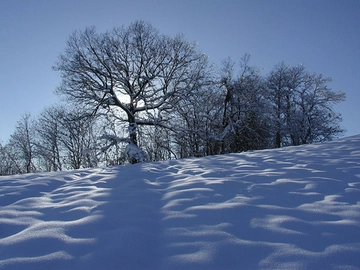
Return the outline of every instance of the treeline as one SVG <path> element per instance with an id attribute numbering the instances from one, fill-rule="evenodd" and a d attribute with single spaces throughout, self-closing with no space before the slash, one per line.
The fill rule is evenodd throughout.
<path id="1" fill-rule="evenodd" d="M 277 64 L 269 74 L 262 75 L 259 68 L 250 65 L 249 56 L 245 55 L 238 66 L 228 58 L 218 69 L 209 64 L 207 57 L 196 50 L 196 46 L 184 40 L 183 36 L 170 37 L 161 35 L 149 24 L 142 21 L 100 34 L 93 28 L 71 34 L 65 51 L 53 68 L 61 73 L 62 83 L 56 92 L 68 98 L 66 104 L 47 107 L 40 115 L 33 118 L 26 114 L 18 123 L 7 143 L 0 146 L 0 174 L 4 175 L 43 171 L 54 171 L 121 164 L 211 155 L 304 144 L 330 140 L 340 135 L 343 131 L 340 127 L 341 117 L 333 109 L 333 105 L 346 99 L 344 93 L 331 90 L 328 86 L 331 80 L 319 74 L 309 72 L 304 66 L 290 66 L 283 63 Z"/>

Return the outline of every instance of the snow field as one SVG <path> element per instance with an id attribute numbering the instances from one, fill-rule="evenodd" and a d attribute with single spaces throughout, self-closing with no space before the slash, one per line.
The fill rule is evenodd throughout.
<path id="1" fill-rule="evenodd" d="M 241 269 L 360 269 L 360 135 L 326 143 L 192 159 L 177 160 L 104 168 L 78 170 L 66 172 L 34 174 L 0 177 L 0 269 Z"/>

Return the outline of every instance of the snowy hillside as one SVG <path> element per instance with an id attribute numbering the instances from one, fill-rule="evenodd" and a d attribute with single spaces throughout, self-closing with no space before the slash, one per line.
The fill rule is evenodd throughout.
<path id="1" fill-rule="evenodd" d="M 233 269 L 360 269 L 360 135 L 327 143 L 194 159 L 189 159 L 97 169 L 80 170 L 68 172 L 33 174 L 0 178 L 0 269 Z"/>

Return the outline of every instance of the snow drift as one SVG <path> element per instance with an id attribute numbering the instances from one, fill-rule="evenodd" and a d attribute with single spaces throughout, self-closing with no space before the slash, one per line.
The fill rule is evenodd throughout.
<path id="1" fill-rule="evenodd" d="M 193 159 L 188 159 L 55 173 L 30 174 L 18 176 L 0 177 L 0 269 L 241 269 L 360 269 L 360 135 L 327 143 Z"/>

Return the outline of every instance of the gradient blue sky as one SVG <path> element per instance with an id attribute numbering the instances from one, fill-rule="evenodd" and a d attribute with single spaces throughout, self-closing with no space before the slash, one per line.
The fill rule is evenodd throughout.
<path id="1" fill-rule="evenodd" d="M 52 92 L 60 83 L 60 75 L 51 69 L 59 54 L 63 52 L 68 37 L 75 30 L 95 25 L 99 31 L 105 31 L 116 26 L 127 25 L 137 20 L 144 20 L 153 24 L 161 33 L 171 35 L 183 32 L 188 40 L 196 41 L 200 50 L 207 54 L 212 62 L 217 64 L 229 56 L 237 62 L 245 53 L 251 54 L 252 64 L 262 67 L 265 75 L 281 60 L 290 65 L 302 64 L 312 71 L 334 79 L 330 86 L 333 90 L 342 90 L 347 94 L 347 101 L 334 108 L 344 117 L 342 125 L 347 131 L 346 136 L 360 134 L 360 0 L 355 0 L 148 0 L 0 0 L 0 142 L 5 143 L 13 131 L 17 121 L 27 112 L 35 116 L 45 107 L 58 102 L 59 98 Z"/>

